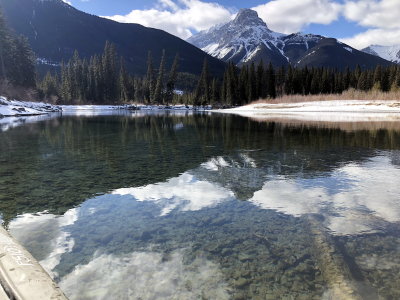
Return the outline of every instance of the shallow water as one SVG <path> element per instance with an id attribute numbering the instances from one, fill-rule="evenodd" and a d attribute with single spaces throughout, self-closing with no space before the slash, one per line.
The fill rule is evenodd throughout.
<path id="1" fill-rule="evenodd" d="M 297 123 L 257 122 L 242 117 L 203 113 L 120 113 L 116 115 L 86 116 L 54 116 L 46 120 L 23 124 L 0 132 L 0 210 L 4 224 L 60 284 L 70 299 L 400 299 L 400 133 L 397 126 L 355 129 Z"/>

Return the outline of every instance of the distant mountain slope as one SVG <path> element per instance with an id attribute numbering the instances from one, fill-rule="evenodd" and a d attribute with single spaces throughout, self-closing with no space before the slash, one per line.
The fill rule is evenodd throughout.
<path id="1" fill-rule="evenodd" d="M 259 18 L 257 12 L 250 9 L 242 9 L 232 21 L 201 32 L 188 39 L 188 41 L 212 55 L 227 62 L 230 61 L 239 66 L 253 62 L 258 63 L 262 60 L 267 63 L 270 62 L 276 66 L 289 65 L 301 67 L 310 66 L 321 67 L 323 66 L 342 69 L 348 66 L 353 68 L 358 64 L 363 67 L 367 68 L 374 67 L 379 64 L 384 65 L 390 65 L 388 61 L 359 51 L 334 39 L 312 34 L 306 34 L 298 33 L 287 35 L 271 31 L 263 20 Z"/>
<path id="2" fill-rule="evenodd" d="M 400 64 L 400 45 L 388 46 L 372 45 L 368 47 L 361 50 L 364 52 L 373 55 L 378 56 L 389 61 L 391 61 L 395 63 Z"/>
<path id="3" fill-rule="evenodd" d="M 148 50 L 152 51 L 156 67 L 160 60 L 162 50 L 166 49 L 167 59 L 167 68 L 171 65 L 176 53 L 180 53 L 180 71 L 197 74 L 201 72 L 203 60 L 207 56 L 209 63 L 210 71 L 216 74 L 221 74 L 225 67 L 224 63 L 212 57 L 185 41 L 161 30 L 149 28 L 136 24 L 124 24 L 82 12 L 59 0 L 0 0 L 0 6 L 3 10 L 8 23 L 17 33 L 27 36 L 34 51 L 44 64 L 56 64 L 70 59 L 76 48 L 82 57 L 88 57 L 94 54 L 102 52 L 107 39 L 116 45 L 119 53 L 125 58 L 128 67 L 131 72 L 137 74 L 144 74 L 146 70 L 146 59 Z"/>
<path id="4" fill-rule="evenodd" d="M 316 46 L 308 50 L 300 60 L 294 65 L 301 68 L 306 66 L 323 67 L 337 68 L 341 69 L 345 67 L 354 68 L 358 65 L 364 68 L 370 69 L 375 67 L 378 65 L 387 66 L 392 64 L 391 62 L 375 56 L 357 50 L 332 38 L 324 38 Z"/>

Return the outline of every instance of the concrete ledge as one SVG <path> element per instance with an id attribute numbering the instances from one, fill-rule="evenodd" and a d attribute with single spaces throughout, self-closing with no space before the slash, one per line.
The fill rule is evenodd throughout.
<path id="1" fill-rule="evenodd" d="M 0 282 L 4 292 L 8 298 L 4 299 L 31 300 L 67 300 L 67 298 L 56 284 L 47 273 L 26 249 L 25 249 L 13 238 L 12 238 L 4 228 L 0 227 Z M 0 292 L 0 300 L 5 295 Z"/>

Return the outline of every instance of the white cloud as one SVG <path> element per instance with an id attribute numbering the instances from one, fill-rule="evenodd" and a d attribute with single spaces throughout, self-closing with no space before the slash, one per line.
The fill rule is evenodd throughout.
<path id="1" fill-rule="evenodd" d="M 121 15 L 107 16 L 106 18 L 125 23 L 137 23 L 147 26 L 161 29 L 185 39 L 189 37 L 195 32 L 207 29 L 215 25 L 229 21 L 234 17 L 232 10 L 216 3 L 204 2 L 200 0 L 158 0 L 158 2 L 153 8 L 145 10 L 132 10 L 128 15 Z M 299 31 L 309 24 L 313 23 L 322 24 L 328 24 L 337 19 L 340 14 L 343 6 L 331 0 L 310 0 L 298 1 L 274 0 L 267 3 L 252 8 L 257 11 L 262 19 L 274 30 L 286 33 L 291 33 Z"/>
<path id="2" fill-rule="evenodd" d="M 342 7 L 341 5 L 329 0 L 307 0 L 299 1 L 275 0 L 253 8 L 272 30 L 285 33 L 291 33 L 301 31 L 306 26 L 312 23 L 321 24 L 329 24 L 334 21 L 339 17 Z"/>
<path id="3" fill-rule="evenodd" d="M 350 1 L 345 3 L 343 10 L 343 14 L 345 18 L 369 29 L 352 37 L 342 39 L 342 41 L 351 45 L 356 48 L 360 49 L 368 46 L 372 44 L 385 45 L 387 46 L 396 44 L 400 44 L 400 25 L 399 21 L 400 1 L 396 0 L 383 0 L 379 1 L 373 0 L 364 0 L 360 1 Z"/>
<path id="4" fill-rule="evenodd" d="M 383 29 L 380 28 L 376 29 L 370 29 L 366 31 L 356 35 L 352 37 L 346 38 L 341 39 L 342 42 L 348 44 L 357 49 L 362 49 L 371 45 L 376 45 L 391 46 L 396 44 L 400 44 L 400 29 Z"/>
<path id="5" fill-rule="evenodd" d="M 159 0 L 157 4 L 154 8 L 146 10 L 132 10 L 128 15 L 117 15 L 105 17 L 119 22 L 128 23 L 138 23 L 148 27 L 158 28 L 185 39 L 191 36 L 193 31 L 199 31 L 207 29 L 216 24 L 225 22 L 230 20 L 232 16 L 231 11 L 224 7 L 216 3 L 208 3 L 197 0 L 179 0 L 175 1 L 169 0 Z"/>
<path id="6" fill-rule="evenodd" d="M 373 0 L 363 0 L 361 1 L 350 1 L 345 4 L 343 13 L 345 17 L 349 20 L 356 22 L 361 25 L 367 27 L 384 28 L 389 29 L 400 28 L 399 18 L 400 6 L 400 1 L 396 0 L 383 0 L 379 1 Z"/>

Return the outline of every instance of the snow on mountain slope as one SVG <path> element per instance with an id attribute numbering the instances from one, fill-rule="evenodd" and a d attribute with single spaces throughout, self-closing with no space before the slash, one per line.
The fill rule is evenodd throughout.
<path id="1" fill-rule="evenodd" d="M 363 51 L 363 52 L 377 56 L 387 60 L 390 61 L 400 64 L 400 45 L 388 46 L 372 45 L 368 47 L 361 50 Z"/>
<path id="2" fill-rule="evenodd" d="M 250 9 L 241 9 L 234 20 L 224 24 L 215 26 L 209 29 L 191 37 L 187 41 L 213 56 L 225 61 L 231 61 L 238 65 L 245 64 L 250 62 L 269 61 L 276 65 L 283 65 L 294 62 L 305 52 L 310 48 L 316 45 L 323 37 L 318 35 L 296 33 L 296 34 L 287 35 L 271 31 L 263 20 L 259 18 L 257 12 Z"/>
<path id="3" fill-rule="evenodd" d="M 295 67 L 325 67 L 343 69 L 347 67 L 354 68 L 358 65 L 364 68 L 373 68 L 377 65 L 386 66 L 392 64 L 387 60 L 394 61 L 400 60 L 399 48 L 391 48 L 385 52 L 379 48 L 375 49 L 378 54 L 361 52 L 335 39 L 313 34 L 296 33 L 287 35 L 271 31 L 263 20 L 259 18 L 257 12 L 250 9 L 241 9 L 233 21 L 216 26 L 191 37 L 188 41 L 209 54 L 226 62 L 232 62 L 238 66 L 251 63 L 270 62 L 275 66 L 284 66 L 289 64 Z M 383 51 L 385 55 L 379 55 Z"/>
<path id="4" fill-rule="evenodd" d="M 270 30 L 263 20 L 259 18 L 257 12 L 249 9 L 241 9 L 234 20 L 225 24 L 219 25 L 197 34 L 188 39 L 189 42 L 213 56 L 226 61 L 232 61 L 236 64 L 246 63 L 256 56 L 258 52 L 265 52 L 271 55 L 281 55 L 280 49 L 282 46 L 281 38 L 286 35 L 277 33 Z"/>

